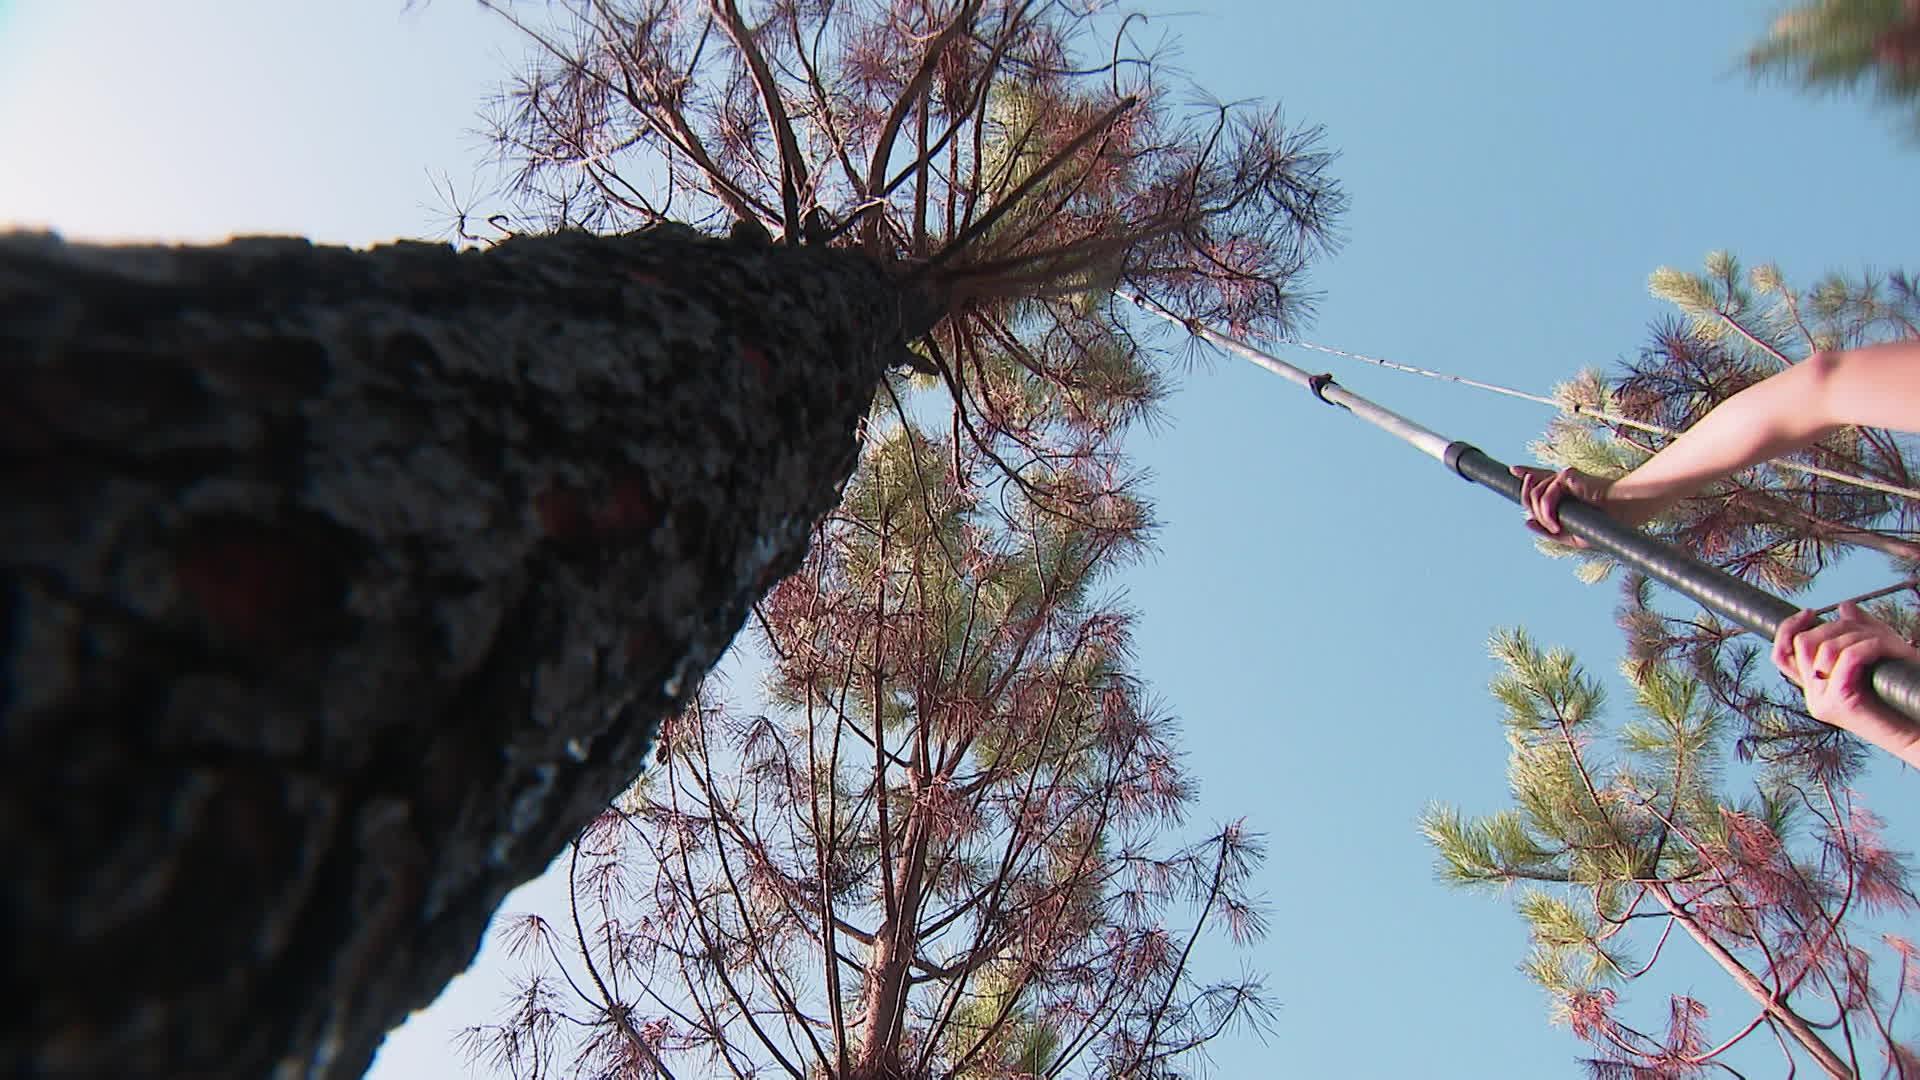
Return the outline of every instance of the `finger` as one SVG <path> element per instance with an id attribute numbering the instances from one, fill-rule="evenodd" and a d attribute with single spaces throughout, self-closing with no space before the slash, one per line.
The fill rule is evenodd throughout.
<path id="1" fill-rule="evenodd" d="M 1863 697 L 1867 695 L 1869 673 L 1874 663 L 1890 654 L 1887 643 L 1876 637 L 1866 637 L 1838 653 L 1835 658 L 1828 682 L 1835 691 Z"/>
<path id="2" fill-rule="evenodd" d="M 1773 646 L 1772 659 L 1776 666 L 1790 677 L 1794 677 L 1797 669 L 1793 643 L 1797 636 L 1816 623 L 1819 618 L 1815 612 L 1808 610 L 1801 610 L 1780 623 L 1776 631 Z"/>
<path id="3" fill-rule="evenodd" d="M 1790 641 L 1798 634 L 1819 622 L 1818 612 L 1808 609 L 1801 609 L 1782 621 L 1776 629 L 1775 642 Z"/>
<path id="4" fill-rule="evenodd" d="M 1828 621 L 1832 625 L 1845 625 L 1861 629 L 1873 630 L 1882 625 L 1879 621 L 1861 611 L 1857 604 L 1847 601 L 1836 606 Z"/>
<path id="5" fill-rule="evenodd" d="M 1814 636 L 1821 626 L 1817 624 L 1808 627 L 1793 636 L 1789 643 L 1789 665 L 1798 677 L 1803 687 L 1809 681 L 1813 670 L 1812 661 L 1814 652 L 1818 646 L 1818 639 Z"/>
<path id="6" fill-rule="evenodd" d="M 1862 610 L 1854 602 L 1845 602 L 1839 609 L 1849 624 L 1861 631 L 1870 635 L 1880 643 L 1884 656 L 1906 659 L 1920 659 L 1920 652 L 1900 632 L 1883 620 Z"/>
<path id="7" fill-rule="evenodd" d="M 1550 481 L 1537 478 L 1528 493 L 1527 509 L 1530 519 L 1537 524 L 1545 535 L 1556 536 L 1559 531 L 1558 523 L 1554 520 L 1552 506 L 1546 499 L 1546 494 L 1550 487 Z"/>
<path id="8" fill-rule="evenodd" d="M 1822 679 L 1829 678 L 1836 669 L 1837 662 L 1842 652 L 1863 642 L 1875 640 L 1869 632 L 1847 627 L 1843 632 L 1826 636 L 1814 650 L 1813 663 L 1814 678 Z"/>
<path id="9" fill-rule="evenodd" d="M 1530 532 L 1534 533 L 1537 538 L 1549 541 L 1562 547 L 1580 550 L 1589 550 L 1591 546 L 1576 536 L 1569 533 L 1554 534 L 1549 532 L 1534 522 L 1528 521 L 1525 526 Z"/>
<path id="10" fill-rule="evenodd" d="M 1558 507 L 1566 492 L 1567 472 L 1563 471 L 1543 485 L 1539 495 L 1539 518 L 1555 535 L 1561 531 L 1562 527 L 1558 519 Z"/>
<path id="11" fill-rule="evenodd" d="M 1796 666 L 1804 677 L 1820 673 L 1819 677 L 1824 678 L 1825 669 L 1818 665 L 1818 651 L 1823 644 L 1836 636 L 1847 632 L 1848 628 L 1842 624 L 1827 622 L 1812 627 L 1796 636 L 1793 643 Z"/>

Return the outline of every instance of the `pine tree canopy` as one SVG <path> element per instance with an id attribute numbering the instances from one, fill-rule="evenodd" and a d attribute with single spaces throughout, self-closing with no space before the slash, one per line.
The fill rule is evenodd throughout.
<path id="1" fill-rule="evenodd" d="M 1797 1056 L 1838 1078 L 1881 1064 L 1893 1076 L 1919 1059 L 1907 1033 L 1916 950 L 1906 938 L 1881 932 L 1920 910 L 1905 860 L 1880 842 L 1878 823 L 1849 785 L 1866 760 L 1862 742 L 1811 717 L 1797 688 L 1774 679 L 1768 643 L 1664 593 L 1639 573 L 1621 573 L 1619 622 L 1628 645 L 1620 673 L 1631 693 L 1625 720 L 1606 719 L 1601 686 L 1563 650 L 1541 648 L 1522 629 L 1497 632 L 1490 648 L 1499 668 L 1489 687 L 1508 736 L 1510 806 L 1479 817 L 1439 804 L 1422 820 L 1443 880 L 1463 886 L 1523 886 L 1514 901 L 1533 942 L 1522 970 L 1548 994 L 1550 1016 L 1594 1048 L 1593 1076 L 1710 1076 L 1732 1048 L 1764 1028 L 1790 1061 Z M 1581 372 L 1555 392 L 1564 410 L 1534 449 L 1544 460 L 1609 477 L 1628 472 L 1730 396 L 1820 351 L 1920 337 L 1920 294 L 1907 274 L 1830 276 L 1801 291 L 1771 264 L 1744 269 L 1731 253 L 1711 253 L 1701 272 L 1659 268 L 1648 287 L 1677 311 L 1653 325 L 1649 342 L 1621 373 Z M 1759 464 L 1672 508 L 1649 528 L 1707 561 L 1775 589 L 1798 593 L 1851 551 L 1885 555 L 1898 582 L 1868 608 L 1913 641 L 1920 619 L 1911 438 L 1889 431 L 1843 428 L 1788 463 Z M 1628 999 L 1630 991 L 1659 982 L 1663 950 L 1697 946 L 1756 1010 L 1751 1019 L 1715 1017 L 1692 993 L 1669 993 L 1664 1010 Z M 1618 568 L 1582 551 L 1581 576 L 1595 582 Z"/>

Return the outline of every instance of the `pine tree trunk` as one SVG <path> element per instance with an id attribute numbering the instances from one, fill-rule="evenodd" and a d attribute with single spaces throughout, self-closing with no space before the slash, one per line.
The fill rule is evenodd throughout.
<path id="1" fill-rule="evenodd" d="M 849 1080 L 888 1080 L 905 1075 L 902 1061 L 911 964 L 920 947 L 925 861 L 925 819 L 916 812 L 905 831 L 905 850 L 895 861 L 894 877 L 898 884 L 893 905 L 876 934 L 865 964 L 861 1012 L 864 1022 Z"/>
<path id="2" fill-rule="evenodd" d="M 408 243 L 360 253 L 274 238 L 200 249 L 82 247 L 41 236 L 0 236 L 0 571 L 6 583 L 0 725 L 0 900 L 7 1001 L 0 1065 L 7 1074 L 357 1077 L 385 1033 L 470 962 L 491 912 L 638 774 L 660 717 L 683 703 L 767 586 L 793 567 L 854 462 L 853 430 L 903 337 L 902 292 L 884 269 L 852 253 L 736 245 L 667 226 L 622 238 L 519 238 L 483 254 Z"/>

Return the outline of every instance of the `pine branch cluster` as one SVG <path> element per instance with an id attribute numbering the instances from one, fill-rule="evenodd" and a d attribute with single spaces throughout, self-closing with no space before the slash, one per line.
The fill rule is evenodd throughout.
<path id="1" fill-rule="evenodd" d="M 1910 917 L 1918 906 L 1906 861 L 1879 840 L 1878 824 L 1849 786 L 1868 760 L 1861 742 L 1809 716 L 1799 691 L 1774 675 L 1766 643 L 1662 593 L 1642 574 L 1622 573 L 1619 620 L 1627 645 L 1621 673 L 1632 693 L 1632 718 L 1616 725 L 1601 719 L 1602 689 L 1564 651 L 1542 649 L 1520 630 L 1496 634 L 1492 650 L 1501 670 L 1490 686 L 1510 739 L 1511 808 L 1476 818 L 1439 805 L 1423 821 L 1443 879 L 1464 886 L 1524 886 L 1515 903 L 1534 940 L 1524 971 L 1547 992 L 1553 1018 L 1595 1048 L 1594 1077 L 1691 1077 L 1713 1073 L 1729 1048 L 1762 1033 L 1834 1076 L 1913 1074 L 1917 1056 L 1904 1010 L 1917 976 L 1911 942 L 1872 931 L 1873 919 Z M 1651 292 L 1677 309 L 1652 327 L 1649 344 L 1618 375 L 1585 371 L 1557 390 L 1566 410 L 1534 448 L 1543 459 L 1601 475 L 1620 476 L 1657 451 L 1665 439 L 1596 414 L 1682 431 L 1737 392 L 1818 351 L 1920 336 L 1920 297 L 1908 275 L 1831 276 L 1801 292 L 1770 264 L 1744 270 L 1729 253 L 1713 253 L 1700 274 L 1663 267 L 1650 278 Z M 1862 550 L 1885 556 L 1897 576 L 1913 576 L 1916 505 L 1908 499 L 1764 464 L 1676 507 L 1649 529 L 1724 569 L 1777 590 L 1802 592 L 1839 559 Z M 1635 1019 L 1628 990 L 1658 982 L 1664 950 L 1699 947 L 1751 1001 L 1754 1013 L 1721 1023 L 1690 993 L 1669 994 L 1664 1015 Z M 1913 488 L 1910 441 L 1891 432 L 1844 429 L 1805 454 L 1810 463 L 1896 487 Z M 1868 607 L 1911 639 L 1920 627 L 1920 593 L 1908 588 Z M 1596 581 L 1616 569 L 1606 559 L 1582 554 L 1581 576 Z"/>
<path id="2" fill-rule="evenodd" d="M 1689 674 L 1660 662 L 1627 665 L 1634 718 L 1612 730 L 1600 720 L 1601 689 L 1565 651 L 1542 649 L 1520 630 L 1496 634 L 1492 651 L 1502 667 L 1490 687 L 1509 733 L 1511 809 L 1474 819 L 1441 805 L 1422 821 L 1445 879 L 1468 886 L 1524 887 L 1515 902 L 1534 944 L 1521 969 L 1548 994 L 1551 1017 L 1601 1052 L 1591 1064 L 1594 1076 L 1705 1077 L 1725 1050 L 1764 1026 L 1836 1075 L 1859 1075 L 1862 1054 L 1894 1076 L 1915 1050 L 1896 1037 L 1914 970 L 1912 943 L 1894 936 L 1877 941 L 1859 925 L 1864 916 L 1920 912 L 1906 860 L 1879 841 L 1879 824 L 1843 785 L 1821 778 L 1776 773 L 1745 800 L 1722 795 L 1729 713 Z M 1752 1022 L 1716 1026 L 1705 1005 L 1688 995 L 1672 995 L 1664 1032 L 1629 1018 L 1624 993 L 1643 979 L 1656 978 L 1662 952 L 1691 939 L 1754 999 Z M 1816 1029 L 1844 1029 L 1840 1050 Z"/>
<path id="3" fill-rule="evenodd" d="M 1303 280 L 1310 260 L 1334 246 L 1334 222 L 1346 204 L 1317 128 L 1287 126 L 1275 109 L 1200 104 L 1148 31 L 1146 20 L 1056 0 L 791 0 L 743 5 L 731 0 L 576 0 L 550 5 L 541 21 L 511 3 L 487 0 L 534 43 L 528 67 L 496 101 L 490 130 L 510 176 L 509 193 L 527 227 L 622 231 L 678 220 L 753 242 L 829 245 L 857 250 L 895 267 L 927 333 L 900 362 L 947 390 L 967 439 L 1037 496 L 1050 478 L 1023 475 L 1047 460 L 1062 432 L 1097 437 L 1150 412 L 1167 388 L 1160 353 L 1130 332 L 1112 297 L 1120 283 L 1184 317 L 1287 337 L 1311 311 Z M 1070 484 L 1055 494 L 1069 514 L 1078 495 Z"/>
<path id="4" fill-rule="evenodd" d="M 909 408 L 877 421 L 841 507 L 821 524 L 807 561 L 760 605 L 760 640 L 771 662 L 764 711 L 736 711 L 712 688 L 662 730 L 657 767 L 576 844 L 570 918 L 516 917 L 508 932 L 538 968 L 501 1022 L 471 1029 L 472 1053 L 521 1078 L 561 1061 L 580 1071 L 653 1077 L 688 1068 L 746 1074 L 783 1064 L 827 1076 L 1167 1075 L 1230 1026 L 1263 1025 L 1269 1007 L 1257 977 L 1202 980 L 1189 961 L 1198 935 L 1215 932 L 1244 945 L 1264 932 L 1261 904 L 1246 891 L 1263 844 L 1240 823 L 1195 842 L 1167 843 L 1195 792 L 1175 744 L 1175 726 L 1132 669 L 1130 614 L 1101 592 L 1103 579 L 1142 544 L 1147 510 L 1136 498 L 1107 492 L 1071 520 L 1028 501 L 982 454 L 924 431 Z"/>

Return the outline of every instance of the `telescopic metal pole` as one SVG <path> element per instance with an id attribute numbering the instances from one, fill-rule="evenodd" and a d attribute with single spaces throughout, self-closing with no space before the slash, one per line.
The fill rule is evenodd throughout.
<path id="1" fill-rule="evenodd" d="M 1559 504 L 1558 518 L 1567 531 L 1771 642 L 1780 623 L 1801 610 L 1793 604 L 1613 520 L 1594 507 L 1569 497 Z M 1329 374 L 1312 374 L 1239 340 L 1173 314 L 1143 296 L 1123 291 L 1122 295 L 1147 312 L 1181 326 L 1195 336 L 1301 386 L 1325 403 L 1344 409 L 1435 458 L 1463 478 L 1495 492 L 1517 504 L 1521 502 L 1521 481 L 1502 463 L 1464 441 L 1449 439 L 1338 385 Z M 1870 687 L 1883 703 L 1909 719 L 1920 721 L 1920 664 L 1886 658 L 1870 670 Z"/>

